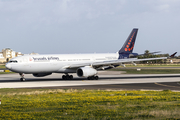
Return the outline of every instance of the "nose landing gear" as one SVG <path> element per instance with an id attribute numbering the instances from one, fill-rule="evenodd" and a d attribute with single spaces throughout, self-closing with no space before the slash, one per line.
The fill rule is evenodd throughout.
<path id="1" fill-rule="evenodd" d="M 19 73 L 20 77 L 21 75 L 20 81 L 25 81 L 24 74 L 25 73 Z"/>

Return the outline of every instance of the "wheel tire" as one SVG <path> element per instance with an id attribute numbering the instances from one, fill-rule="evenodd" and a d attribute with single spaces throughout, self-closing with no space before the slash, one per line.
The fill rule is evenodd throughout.
<path id="1" fill-rule="evenodd" d="M 20 78 L 20 81 L 25 81 L 25 78 Z"/>
<path id="2" fill-rule="evenodd" d="M 66 80 L 69 80 L 70 79 L 69 75 L 66 75 Z"/>
<path id="3" fill-rule="evenodd" d="M 69 77 L 71 81 L 73 79 L 73 75 L 71 75 Z"/>
<path id="4" fill-rule="evenodd" d="M 64 76 L 63 74 L 62 79 L 65 80 L 66 78 L 65 74 Z"/>
<path id="5" fill-rule="evenodd" d="M 95 76 L 95 80 L 98 80 L 100 78 L 97 76 Z"/>
<path id="6" fill-rule="evenodd" d="M 94 76 L 91 76 L 87 78 L 90 80 L 94 80 Z"/>

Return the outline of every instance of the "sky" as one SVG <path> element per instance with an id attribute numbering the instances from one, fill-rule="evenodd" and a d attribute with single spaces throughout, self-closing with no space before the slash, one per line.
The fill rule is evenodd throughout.
<path id="1" fill-rule="evenodd" d="M 161 51 L 161 53 L 167 53 L 171 54 L 178 51 L 177 55 L 180 55 L 180 38 L 179 40 L 180 32 L 180 0 L 0 0 L 0 50 L 6 48 L 10 48 L 17 52 L 21 52 L 25 54 L 28 54 L 33 52 L 41 54 L 58 54 L 91 53 L 116 53 L 123 45 L 133 28 L 137 28 L 139 29 L 133 53 L 134 52 L 139 53 L 144 53 L 145 50 L 149 50 L 150 52 Z"/>

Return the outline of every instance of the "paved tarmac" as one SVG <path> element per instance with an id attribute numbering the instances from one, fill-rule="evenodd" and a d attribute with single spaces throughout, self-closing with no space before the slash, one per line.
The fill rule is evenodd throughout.
<path id="1" fill-rule="evenodd" d="M 139 83 L 123 84 L 117 84 L 101 85 L 95 85 L 79 86 L 67 86 L 63 87 L 65 86 L 59 87 L 44 87 L 47 88 L 51 88 L 56 89 L 54 88 L 61 89 L 92 89 L 107 90 L 107 89 L 112 90 L 161 90 L 159 91 L 163 90 L 167 90 L 178 91 L 180 92 L 180 86 L 178 82 L 165 82 L 163 83 Z"/>
<path id="2" fill-rule="evenodd" d="M 58 88 L 62 89 L 66 88 L 79 89 L 106 89 L 127 90 L 171 90 L 180 91 L 180 83 L 179 85 L 180 79 L 180 74 L 142 74 L 138 75 L 126 74 L 119 74 L 119 72 L 114 73 L 108 72 L 101 72 L 99 75 L 99 80 L 88 80 L 84 78 L 81 78 L 77 77 L 74 73 L 74 80 L 62 80 L 61 78 L 62 74 L 53 74 L 49 76 L 43 77 L 33 77 L 33 76 L 29 74 L 25 74 L 26 82 L 22 82 L 18 79 L 20 78 L 19 74 L 1 74 L 0 77 L 0 88 L 53 88 Z"/>

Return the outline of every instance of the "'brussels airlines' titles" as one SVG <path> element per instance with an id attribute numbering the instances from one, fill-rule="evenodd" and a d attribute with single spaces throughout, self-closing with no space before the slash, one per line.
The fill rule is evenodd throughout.
<path id="1" fill-rule="evenodd" d="M 58 62 L 59 58 L 60 57 L 42 57 L 38 58 L 36 57 L 32 57 L 34 61 L 44 61 L 57 60 Z M 31 57 L 29 60 L 32 61 Z"/>

